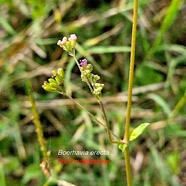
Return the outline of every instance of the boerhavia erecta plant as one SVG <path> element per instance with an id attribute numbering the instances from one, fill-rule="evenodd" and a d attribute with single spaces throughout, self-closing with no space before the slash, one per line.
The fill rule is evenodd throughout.
<path id="1" fill-rule="evenodd" d="M 81 80 L 86 83 L 90 90 L 92 94 L 96 99 L 101 109 L 105 123 L 104 123 L 100 121 L 91 113 L 83 106 L 74 99 L 69 95 L 67 93 L 65 90 L 64 85 L 64 72 L 62 68 L 57 69 L 57 70 L 52 72 L 52 76 L 47 81 L 46 80 L 42 86 L 46 91 L 52 92 L 56 92 L 71 99 L 72 100 L 81 108 L 85 110 L 93 119 L 96 123 L 105 127 L 107 132 L 108 140 L 112 143 L 118 144 L 119 149 L 121 149 L 124 153 L 125 151 L 125 158 L 130 158 L 126 156 L 130 155 L 129 154 L 129 148 L 128 150 L 129 143 L 141 135 L 144 130 L 149 124 L 150 123 L 143 123 L 136 127 L 135 129 L 128 131 L 127 135 L 129 136 L 129 139 L 121 139 L 110 130 L 110 126 L 107 117 L 106 113 L 101 97 L 102 91 L 104 87 L 104 84 L 99 82 L 100 78 L 101 77 L 93 73 L 93 66 L 86 60 L 88 59 L 83 59 L 78 61 L 76 57 L 76 53 L 75 49 L 77 40 L 77 36 L 75 34 L 71 34 L 70 37 L 63 37 L 63 39 L 58 41 L 57 44 L 72 57 L 75 61 L 78 67 L 81 74 Z M 131 173 L 128 173 L 131 171 L 130 164 L 130 160 L 127 160 L 126 163 L 127 183 L 128 186 L 132 185 L 132 178 Z M 115 139 L 112 138 L 114 137 Z"/>

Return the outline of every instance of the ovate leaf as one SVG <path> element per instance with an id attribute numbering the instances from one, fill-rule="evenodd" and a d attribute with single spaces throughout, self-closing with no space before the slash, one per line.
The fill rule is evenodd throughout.
<path id="1" fill-rule="evenodd" d="M 129 141 L 132 141 L 142 134 L 142 133 L 145 129 L 150 123 L 143 123 L 141 124 L 134 129 L 132 131 L 129 138 Z"/>
<path id="2" fill-rule="evenodd" d="M 145 129 L 150 123 L 143 123 L 141 124 L 134 129 L 132 131 L 130 134 L 129 141 L 132 141 L 142 134 L 142 133 Z M 127 146 L 127 144 L 121 144 L 117 147 L 123 152 Z"/>

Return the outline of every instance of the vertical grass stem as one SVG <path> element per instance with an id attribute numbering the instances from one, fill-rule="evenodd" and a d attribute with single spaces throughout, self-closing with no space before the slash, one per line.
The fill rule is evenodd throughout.
<path id="1" fill-rule="evenodd" d="M 36 131 L 39 144 L 40 144 L 43 157 L 43 159 L 47 159 L 48 158 L 47 151 L 46 142 L 44 138 L 43 132 L 42 125 L 40 121 L 39 115 L 37 110 L 36 107 L 35 99 L 33 97 L 31 89 L 31 82 L 28 82 L 27 86 L 29 98 L 30 100 L 32 113 L 34 117 L 33 120 L 33 122 L 36 128 Z"/>

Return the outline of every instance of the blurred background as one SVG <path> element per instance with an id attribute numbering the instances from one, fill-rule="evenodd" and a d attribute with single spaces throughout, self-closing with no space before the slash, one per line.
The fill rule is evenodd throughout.
<path id="1" fill-rule="evenodd" d="M 78 59 L 86 58 L 94 67 L 93 73 L 101 76 L 100 82 L 105 84 L 102 98 L 110 124 L 111 130 L 121 138 L 123 138 L 127 98 L 127 91 L 129 66 L 133 0 L 45 0 L 41 1 L 33 0 L 0 0 L 0 7 L 0 186 L 7 186 L 26 185 L 30 186 L 53 185 L 94 185 L 115 186 L 126 185 L 124 161 L 122 153 L 117 145 L 109 144 L 105 129 L 94 122 L 87 113 L 76 105 L 70 100 L 56 93 L 45 92 L 42 88 L 42 84 L 51 76 L 51 72 L 61 67 L 65 70 L 65 90 L 100 120 L 103 120 L 100 108 L 90 93 L 87 86 L 81 81 L 80 74 L 73 60 L 56 44 L 58 40 L 73 33 L 78 37 L 76 51 Z M 135 74 L 131 120 L 131 127 L 135 127 L 141 123 L 146 122 L 150 123 L 144 134 L 130 144 L 134 186 L 186 186 L 186 105 L 186 2 L 182 0 L 139 0 L 139 11 L 136 52 Z M 27 81 L 32 82 L 32 92 L 42 124 L 44 136 L 47 143 L 47 150 L 51 152 L 50 159 L 50 168 L 55 179 L 67 181 L 60 183 L 56 181 L 50 182 L 41 169 L 42 156 L 34 124 L 27 88 Z M 58 162 L 58 153 L 60 149 L 65 151 L 76 150 L 98 151 L 105 150 L 109 151 L 109 155 L 98 155 L 85 157 L 91 159 L 106 159 L 111 161 L 108 165 L 101 164 L 97 165 L 63 165 Z M 86 159 L 82 156 L 70 156 L 75 159 Z"/>

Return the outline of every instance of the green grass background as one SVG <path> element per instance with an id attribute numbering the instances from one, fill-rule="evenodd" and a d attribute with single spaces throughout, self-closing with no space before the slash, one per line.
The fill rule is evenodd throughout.
<path id="1" fill-rule="evenodd" d="M 127 98 L 127 84 L 128 80 L 133 0 L 127 0 L 67 0 L 45 0 L 41 1 L 31 0 L 0 0 L 0 7 L 0 186 L 6 186 L 29 185 L 27 186 L 57 185 L 56 180 L 65 180 L 65 183 L 58 183 L 60 185 L 74 184 L 80 186 L 88 185 L 92 186 L 96 185 L 115 186 L 126 185 L 123 155 L 116 145 L 112 145 L 108 142 L 105 129 L 93 122 L 87 113 L 76 106 L 72 101 L 54 93 L 45 92 L 41 87 L 44 81 L 51 76 L 51 71 L 61 67 L 65 70 L 65 87 L 68 93 L 79 100 L 82 104 L 98 118 L 102 119 L 100 108 L 96 103 L 85 84 L 81 82 L 79 71 L 72 59 L 56 45 L 57 41 L 74 32 L 78 36 L 77 54 L 78 58 L 86 58 L 94 67 L 94 74 L 101 76 L 100 82 L 105 84 L 102 99 L 106 109 L 112 131 L 123 139 Z M 186 2 L 182 0 L 139 0 L 139 11 L 136 52 L 135 74 L 131 120 L 131 128 L 143 122 L 150 122 L 149 126 L 145 133 L 131 144 L 131 157 L 134 186 L 186 186 L 186 106 Z M 36 103 L 48 149 L 51 153 L 50 160 L 50 166 L 54 180 L 52 181 L 44 175 L 40 167 L 42 158 L 33 120 L 30 103 L 27 92 L 27 81 L 32 81 L 32 90 Z M 91 156 L 87 158 L 95 159 L 107 159 L 111 162 L 107 165 L 62 165 L 57 162 L 59 149 L 67 150 L 105 150 L 109 151 L 109 156 Z M 86 158 L 81 156 L 75 156 L 71 158 L 80 159 Z"/>

